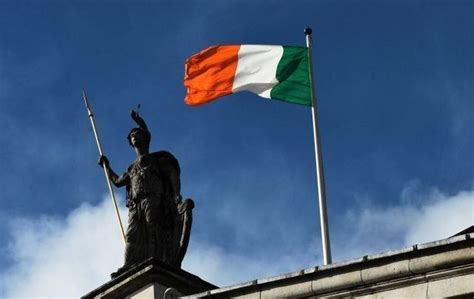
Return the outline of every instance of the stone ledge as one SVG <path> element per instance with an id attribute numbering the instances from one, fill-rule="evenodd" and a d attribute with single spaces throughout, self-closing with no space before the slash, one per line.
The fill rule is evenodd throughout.
<path id="1" fill-rule="evenodd" d="M 437 269 L 441 269 L 450 265 L 454 265 L 459 264 L 465 262 L 474 262 L 474 247 L 469 247 L 449 252 L 444 252 L 423 256 L 415 257 L 409 260 L 409 268 L 410 272 L 415 273 L 423 273 Z"/>
<path id="2" fill-rule="evenodd" d="M 128 295 L 133 293 L 147 285 L 157 283 L 167 288 L 174 288 L 180 293 L 186 295 L 202 292 L 217 288 L 218 287 L 194 275 L 181 269 L 177 269 L 154 259 L 150 259 L 135 266 L 89 293 L 83 296 L 82 299 L 111 298 L 124 298 Z"/>

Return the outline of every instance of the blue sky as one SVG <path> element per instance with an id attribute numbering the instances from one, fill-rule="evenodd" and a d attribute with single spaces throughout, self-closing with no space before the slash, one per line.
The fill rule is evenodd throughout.
<path id="1" fill-rule="evenodd" d="M 102 171 L 97 165 L 98 154 L 81 96 L 82 87 L 88 91 L 106 154 L 117 172 L 124 171 L 135 157 L 125 138 L 133 123 L 128 114 L 138 103 L 152 133 L 151 150 L 169 149 L 179 159 L 182 170 L 182 195 L 195 199 L 194 224 L 185 269 L 222 286 L 322 264 L 312 135 L 311 112 L 307 107 L 267 101 L 245 91 L 197 108 L 184 105 L 183 65 L 186 58 L 208 46 L 218 44 L 262 44 L 305 45 L 304 26 L 313 27 L 315 80 L 317 87 L 333 259 L 337 261 L 450 236 L 473 222 L 474 180 L 474 100 L 474 3 L 470 1 L 113 1 L 4 1 L 0 2 L 0 126 L 1 203 L 0 254 L 0 294 L 11 298 L 31 294 L 68 297 L 80 295 L 107 281 L 107 275 L 121 265 L 121 245 Z M 75 278 L 91 274 L 77 269 L 83 267 L 97 274 L 90 281 L 75 282 L 62 275 L 51 275 L 52 284 L 66 286 L 58 293 L 33 285 L 21 295 L 8 287 L 20 278 L 37 282 L 43 268 L 50 263 Z M 73 271 L 67 263 L 79 264 Z M 119 200 L 123 201 L 123 191 L 118 191 Z M 40 270 L 28 269 L 31 264 Z"/>

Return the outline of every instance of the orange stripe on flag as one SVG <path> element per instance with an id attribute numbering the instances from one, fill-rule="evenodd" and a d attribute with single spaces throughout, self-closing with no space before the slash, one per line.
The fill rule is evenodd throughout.
<path id="1" fill-rule="evenodd" d="M 212 46 L 192 56 L 186 60 L 185 67 L 185 73 L 184 84 L 187 89 L 187 94 L 185 98 L 185 103 L 189 105 L 200 105 L 211 101 L 219 97 L 233 93 L 232 92 L 233 81 L 237 67 L 238 53 L 241 45 L 227 45 L 223 46 Z"/>

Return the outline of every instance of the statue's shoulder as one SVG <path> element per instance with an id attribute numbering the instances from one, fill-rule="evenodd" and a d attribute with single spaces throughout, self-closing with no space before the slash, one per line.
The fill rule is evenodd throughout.
<path id="1" fill-rule="evenodd" d="M 151 159 L 156 163 L 163 169 L 167 169 L 175 171 L 180 172 L 180 168 L 178 160 L 176 159 L 174 155 L 167 151 L 162 150 L 164 151 L 158 151 L 150 154 Z"/>
<path id="2" fill-rule="evenodd" d="M 176 159 L 173 154 L 167 151 L 163 150 L 155 152 L 149 154 L 149 156 L 156 158 L 167 159 Z"/>

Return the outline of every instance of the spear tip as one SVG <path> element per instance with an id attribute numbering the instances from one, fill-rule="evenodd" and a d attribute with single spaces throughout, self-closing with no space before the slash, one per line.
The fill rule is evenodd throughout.
<path id="1" fill-rule="evenodd" d="M 82 91 L 82 92 L 85 105 L 90 115 L 92 114 L 92 110 L 88 101 L 87 96 L 84 88 Z"/>

